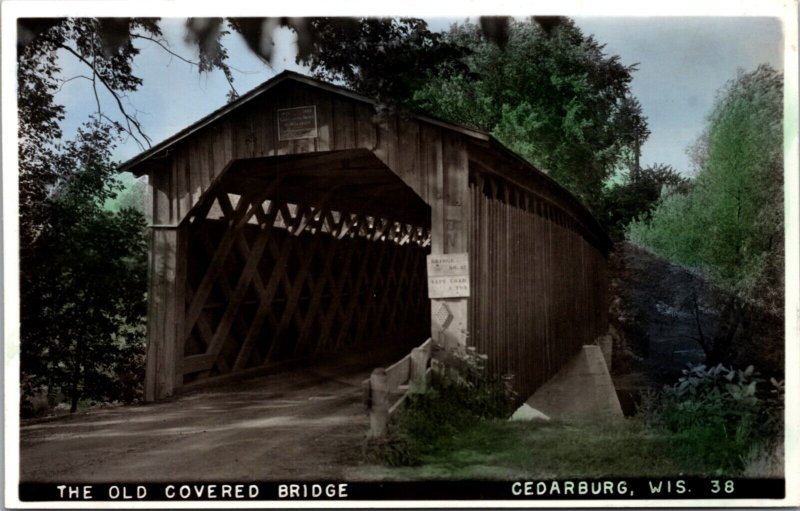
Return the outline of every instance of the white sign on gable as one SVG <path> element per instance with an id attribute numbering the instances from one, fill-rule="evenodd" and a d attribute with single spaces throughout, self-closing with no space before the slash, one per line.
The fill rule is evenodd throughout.
<path id="1" fill-rule="evenodd" d="M 279 141 L 313 138 L 318 137 L 317 126 L 316 106 L 315 105 L 283 109 L 277 109 L 278 133 L 278 137 Z"/>

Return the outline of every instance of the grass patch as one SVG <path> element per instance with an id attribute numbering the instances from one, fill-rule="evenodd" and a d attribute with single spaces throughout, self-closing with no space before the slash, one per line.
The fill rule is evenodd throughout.
<path id="1" fill-rule="evenodd" d="M 455 352 L 433 364 L 430 385 L 424 393 L 411 396 L 390 422 L 387 436 L 369 440 L 365 450 L 369 464 L 359 476 L 365 479 L 455 479 L 547 479 L 622 477 L 705 476 L 741 476 L 750 472 L 772 476 L 782 473 L 783 383 L 772 378 L 768 383 L 750 366 L 742 370 L 722 366 L 708 367 L 701 365 L 688 368 L 675 385 L 644 395 L 638 414 L 631 418 L 587 421 L 507 421 L 514 396 L 507 378 L 491 378 L 485 370 L 485 357 L 469 349 Z"/>
<path id="2" fill-rule="evenodd" d="M 773 380 L 769 383 L 757 377 L 752 367 L 743 370 L 698 366 L 686 370 L 677 384 L 645 397 L 638 415 L 632 418 L 601 421 L 569 422 L 556 421 L 510 422 L 503 419 L 502 408 L 486 405 L 502 401 L 503 392 L 480 390 L 490 388 L 473 383 L 466 385 L 447 373 L 426 393 L 413 399 L 399 414 L 377 452 L 383 453 L 371 459 L 375 464 L 363 471 L 365 479 L 520 479 L 692 476 L 738 476 L 781 477 L 783 473 L 783 383 Z"/>
<path id="3" fill-rule="evenodd" d="M 484 420 L 471 425 L 457 432 L 440 438 L 429 446 L 416 467 L 395 467 L 365 466 L 364 477 L 380 479 L 490 479 L 505 480 L 511 478 L 582 478 L 618 476 L 674 476 L 680 474 L 704 474 L 708 470 L 703 465 L 675 459 L 670 455 L 673 439 L 667 432 L 657 432 L 637 420 L 621 420 L 605 423 L 511 422 L 500 420 Z"/>

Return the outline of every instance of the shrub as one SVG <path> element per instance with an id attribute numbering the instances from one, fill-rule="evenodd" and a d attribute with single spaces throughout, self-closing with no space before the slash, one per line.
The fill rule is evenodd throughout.
<path id="1" fill-rule="evenodd" d="M 782 383 L 772 378 L 769 383 L 759 377 L 752 365 L 743 370 L 725 367 L 721 364 L 710 368 L 704 365 L 690 366 L 676 384 L 666 387 L 661 394 L 651 394 L 645 400 L 643 415 L 645 419 L 672 433 L 672 453 L 679 459 L 698 459 L 710 473 L 740 474 L 753 456 L 754 446 L 773 445 L 782 432 Z"/>
<path id="2" fill-rule="evenodd" d="M 21 377 L 21 389 L 20 412 L 22 418 L 40 417 L 49 414 L 52 408 L 48 395 L 48 388 L 43 385 L 36 385 L 33 378 L 28 375 L 24 374 Z"/>
<path id="3" fill-rule="evenodd" d="M 424 393 L 409 395 L 402 408 L 391 418 L 387 433 L 383 438 L 369 440 L 367 446 L 367 458 L 393 466 L 419 464 L 424 455 L 434 452 L 438 441 L 454 434 L 466 426 L 484 419 L 506 418 L 510 413 L 514 397 L 510 377 L 492 376 L 486 368 L 486 356 L 478 353 L 471 347 L 464 350 L 446 353 L 438 359 L 433 359 L 430 383 Z"/>

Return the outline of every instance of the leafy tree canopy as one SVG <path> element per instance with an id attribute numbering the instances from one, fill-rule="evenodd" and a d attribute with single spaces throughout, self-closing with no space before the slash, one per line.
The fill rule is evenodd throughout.
<path id="1" fill-rule="evenodd" d="M 653 212 L 650 220 L 643 219 L 630 225 L 628 234 L 634 241 L 650 247 L 668 258 L 683 264 L 706 269 L 722 284 L 737 291 L 746 298 L 762 303 L 777 311 L 782 310 L 783 282 L 783 134 L 782 128 L 783 82 L 782 74 L 766 65 L 761 65 L 754 72 L 742 72 L 720 90 L 705 130 L 691 151 L 696 167 L 696 175 L 690 192 L 685 196 L 674 196 L 662 202 Z"/>
<path id="2" fill-rule="evenodd" d="M 443 34 L 431 32 L 424 20 L 416 18 L 363 18 L 318 17 L 303 19 L 283 19 L 284 23 L 298 32 L 298 63 L 307 64 L 316 76 L 327 81 L 339 82 L 356 91 L 376 99 L 384 107 L 403 106 L 415 91 L 429 80 L 432 74 L 448 74 L 453 71 L 467 71 L 459 59 L 467 53 L 465 49 L 445 39 Z"/>
<path id="3" fill-rule="evenodd" d="M 53 165 L 69 177 L 45 200 L 51 213 L 34 250 L 22 266 L 21 320 L 23 332 L 21 349 L 23 374 L 34 387 L 44 385 L 48 390 L 59 389 L 71 398 L 73 412 L 80 398 L 131 399 L 137 385 L 125 385 L 126 381 L 140 379 L 135 360 L 143 356 L 143 320 L 146 309 L 146 246 L 144 234 L 145 224 L 143 214 L 127 207 L 111 213 L 103 208 L 104 202 L 115 197 L 118 186 L 114 178 L 115 166 L 109 158 L 115 134 L 112 128 L 95 119 L 78 132 L 76 139 L 65 144 Z"/>
<path id="4" fill-rule="evenodd" d="M 625 157 L 636 152 L 649 134 L 640 106 L 631 96 L 629 87 L 635 67 L 621 64 L 618 57 L 605 55 L 602 46 L 591 36 L 585 36 L 571 20 L 559 18 L 544 24 L 532 21 L 510 21 L 507 43 L 502 46 L 486 39 L 477 25 L 469 24 L 453 26 L 445 39 L 450 43 L 468 48 L 471 52 L 462 59 L 470 71 L 435 77 L 415 93 L 416 106 L 434 115 L 491 133 L 523 157 L 548 173 L 579 196 L 591 207 L 598 209 L 598 196 L 604 182 Z"/>
<path id="5" fill-rule="evenodd" d="M 660 200 L 673 193 L 686 194 L 689 189 L 689 180 L 667 164 L 655 164 L 644 168 L 632 167 L 622 176 L 622 181 L 610 185 L 602 195 L 602 211 L 605 216 L 601 220 L 609 229 L 612 238 L 618 239 L 624 236 L 624 229 L 630 221 L 637 219 L 646 221 Z"/>

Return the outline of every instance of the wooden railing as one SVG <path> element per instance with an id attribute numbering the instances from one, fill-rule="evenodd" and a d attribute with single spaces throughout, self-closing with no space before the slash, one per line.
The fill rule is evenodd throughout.
<path id="1" fill-rule="evenodd" d="M 432 342 L 430 338 L 418 347 L 413 348 L 410 353 L 397 362 L 386 368 L 378 368 L 373 371 L 370 377 L 362 382 L 362 388 L 364 392 L 364 401 L 370 417 L 370 426 L 369 437 L 379 437 L 385 434 L 389 420 L 393 413 L 398 410 L 409 394 L 420 393 L 425 391 L 429 379 L 432 348 Z"/>

